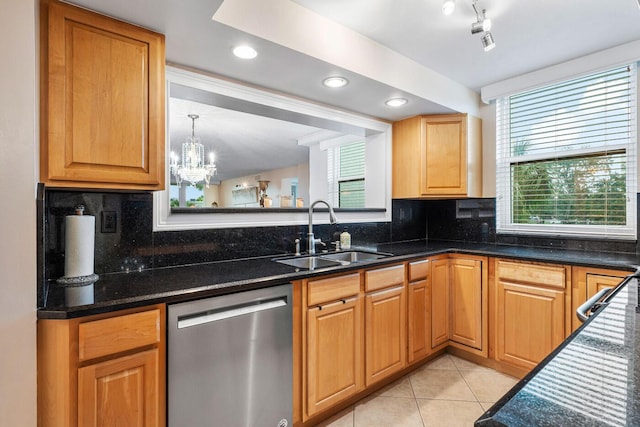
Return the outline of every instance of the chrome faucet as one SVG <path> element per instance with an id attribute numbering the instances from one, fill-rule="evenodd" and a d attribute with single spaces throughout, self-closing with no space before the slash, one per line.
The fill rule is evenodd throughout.
<path id="1" fill-rule="evenodd" d="M 313 231 L 313 220 L 312 222 L 313 209 L 316 204 L 321 203 L 325 204 L 329 210 L 329 216 L 330 224 L 336 224 L 337 220 L 333 209 L 327 201 L 323 200 L 318 200 L 309 205 L 309 221 L 307 237 L 307 248 L 309 254 L 315 254 L 315 244 L 321 239 L 315 239 Z"/>

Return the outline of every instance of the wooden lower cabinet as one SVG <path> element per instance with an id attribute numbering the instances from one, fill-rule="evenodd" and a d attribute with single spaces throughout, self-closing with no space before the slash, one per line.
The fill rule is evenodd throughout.
<path id="1" fill-rule="evenodd" d="M 367 294 L 365 298 L 365 341 L 366 345 L 365 358 L 365 383 L 367 387 L 391 374 L 400 370 L 406 365 L 406 331 L 405 290 L 404 283 L 399 286 Z"/>
<path id="2" fill-rule="evenodd" d="M 487 356 L 488 316 L 488 305 L 486 283 L 486 279 L 483 280 L 483 262 L 486 263 L 486 259 L 461 257 L 457 256 L 449 259 L 450 269 L 450 327 L 449 338 L 453 344 L 459 344 L 467 348 L 477 350 L 481 356 Z"/>
<path id="3" fill-rule="evenodd" d="M 568 316 L 570 298 L 567 294 L 567 283 L 570 279 L 570 268 L 566 266 L 530 263 L 515 261 L 497 260 L 496 273 L 496 330 L 496 359 L 527 371 L 533 368 L 540 362 L 563 341 L 570 331 L 570 320 Z"/>
<path id="4" fill-rule="evenodd" d="M 165 305 L 153 306 L 73 319 L 57 320 L 42 319 L 38 321 L 38 427 L 128 426 L 135 427 L 161 427 L 166 424 L 165 351 Z"/>
<path id="5" fill-rule="evenodd" d="M 294 353 L 294 358 L 301 357 L 300 369 L 301 387 L 295 386 L 297 369 L 294 362 L 294 422 L 298 424 L 309 424 L 332 408 L 361 392 L 367 387 L 406 367 L 406 280 L 404 263 L 385 267 L 299 281 L 302 327 L 300 338 L 300 357 Z M 297 334 L 294 326 L 294 348 Z"/>
<path id="6" fill-rule="evenodd" d="M 448 258 L 442 258 L 440 259 L 435 259 L 431 261 L 431 345 L 432 349 L 443 348 L 448 343 L 450 326 L 449 325 L 450 282 L 449 267 L 449 262 Z"/>
<path id="7" fill-rule="evenodd" d="M 612 288 L 616 286 L 627 276 L 632 273 L 628 271 L 614 270 L 589 267 L 572 267 L 572 312 L 575 313 L 579 306 L 598 292 L 604 288 Z M 572 330 L 576 330 L 582 323 L 574 314 L 572 317 Z"/>
<path id="8" fill-rule="evenodd" d="M 157 374 L 159 370 L 159 352 L 156 348 L 138 353 L 78 368 L 78 425 L 87 427 L 108 426 L 131 426 L 148 427 L 163 425 L 159 418 L 164 418 L 164 414 L 159 414 L 158 407 L 159 379 Z"/>
<path id="9" fill-rule="evenodd" d="M 306 366 L 307 391 L 306 408 L 306 415 L 310 417 L 363 389 L 362 356 L 361 299 L 356 295 L 347 300 L 334 302 L 324 305 L 311 308 L 307 311 L 306 353 L 307 357 Z"/>
<path id="10" fill-rule="evenodd" d="M 429 277 L 429 260 L 426 259 L 412 262 L 408 264 L 407 311 L 407 362 L 412 363 L 416 362 L 431 354 L 431 313 Z"/>
<path id="11" fill-rule="evenodd" d="M 629 272 L 477 256 L 469 254 L 447 254 L 338 275 L 299 281 L 302 328 L 300 343 L 301 386 L 295 386 L 294 408 L 303 406 L 295 425 L 310 425 L 359 398 L 394 374 L 417 365 L 435 352 L 454 346 L 456 354 L 466 354 L 477 360 L 484 358 L 496 359 L 486 363 L 514 376 L 524 376 L 560 344 L 571 332 L 577 297 L 581 302 L 604 286 L 616 286 Z"/>

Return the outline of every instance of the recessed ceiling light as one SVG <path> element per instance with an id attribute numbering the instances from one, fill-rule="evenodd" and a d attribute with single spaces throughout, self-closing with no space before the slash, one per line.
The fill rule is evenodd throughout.
<path id="1" fill-rule="evenodd" d="M 338 76 L 333 76 L 335 77 L 329 77 L 323 80 L 323 84 L 327 87 L 334 88 L 338 88 L 346 86 L 348 84 L 348 80 L 346 78 Z"/>
<path id="2" fill-rule="evenodd" d="M 407 104 L 408 100 L 404 98 L 393 98 L 388 100 L 384 103 L 388 106 L 393 107 L 399 107 L 404 105 Z"/>
<path id="3" fill-rule="evenodd" d="M 252 59 L 256 57 L 257 55 L 257 51 L 253 48 L 247 45 L 242 45 L 234 48 L 233 49 L 233 54 L 237 57 L 244 59 Z"/>

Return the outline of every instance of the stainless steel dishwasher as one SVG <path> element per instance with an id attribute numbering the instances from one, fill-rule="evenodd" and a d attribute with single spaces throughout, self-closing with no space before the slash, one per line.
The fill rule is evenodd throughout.
<path id="1" fill-rule="evenodd" d="M 210 427 L 214 426 L 237 427 L 285 427 L 292 424 L 292 284 L 242 292 L 234 294 L 168 305 L 168 427 Z"/>

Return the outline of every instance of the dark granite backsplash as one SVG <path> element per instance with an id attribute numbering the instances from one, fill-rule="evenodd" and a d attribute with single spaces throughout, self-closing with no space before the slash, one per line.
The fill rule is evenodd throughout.
<path id="1" fill-rule="evenodd" d="M 98 275 L 124 271 L 132 271 L 214 261 L 286 254 L 294 252 L 294 239 L 301 238 L 304 249 L 307 229 L 306 225 L 289 226 L 153 232 L 153 195 L 147 192 L 100 192 L 48 189 L 40 189 L 38 199 L 39 277 L 38 296 L 38 307 L 42 306 L 49 283 L 64 275 L 64 217 L 73 213 L 75 205 L 84 204 L 85 214 L 96 216 L 95 251 L 95 271 Z M 451 200 L 392 200 L 392 222 L 329 225 L 325 224 L 314 225 L 314 234 L 325 242 L 331 241 L 334 233 L 348 226 L 353 245 L 362 246 L 373 244 L 421 239 L 462 242 L 482 242 L 522 246 L 595 251 L 636 253 L 636 242 L 496 234 L 495 198 Z"/>
<path id="2" fill-rule="evenodd" d="M 483 199 L 443 200 L 429 200 L 424 202 L 427 213 L 428 240 L 448 240 L 460 242 L 484 242 L 518 246 L 588 251 L 633 253 L 640 252 L 637 247 L 637 241 L 605 239 L 601 240 L 589 238 L 542 236 L 503 234 L 496 234 L 495 198 L 487 198 Z M 638 204 L 640 208 L 640 199 Z"/>
<path id="3" fill-rule="evenodd" d="M 294 239 L 300 238 L 304 249 L 307 230 L 307 225 L 297 225 L 278 227 L 265 227 L 153 232 L 152 227 L 153 219 L 152 214 L 153 198 L 152 193 L 102 192 L 48 189 L 40 192 L 39 209 L 43 212 L 44 220 L 39 222 L 39 228 L 44 227 L 39 246 L 40 264 L 44 275 L 38 287 L 38 307 L 42 306 L 49 283 L 64 275 L 64 254 L 65 216 L 73 214 L 75 205 L 81 204 L 85 206 L 85 214 L 95 216 L 96 222 L 95 245 L 95 273 L 99 275 L 110 273 L 260 256 L 280 255 L 294 252 Z M 314 225 L 315 236 L 326 242 L 331 241 L 334 233 L 347 227 L 352 236 L 352 244 L 364 246 L 377 243 L 421 239 L 426 238 L 426 211 L 423 201 L 394 200 L 392 210 L 393 222 L 346 224 L 342 223 L 337 225 L 321 224 Z"/>
<path id="4" fill-rule="evenodd" d="M 487 242 L 494 243 L 496 239 L 495 199 L 485 199 L 443 200 L 429 200 L 424 202 L 427 212 L 428 238 L 434 240 L 445 240 L 469 242 Z"/>

